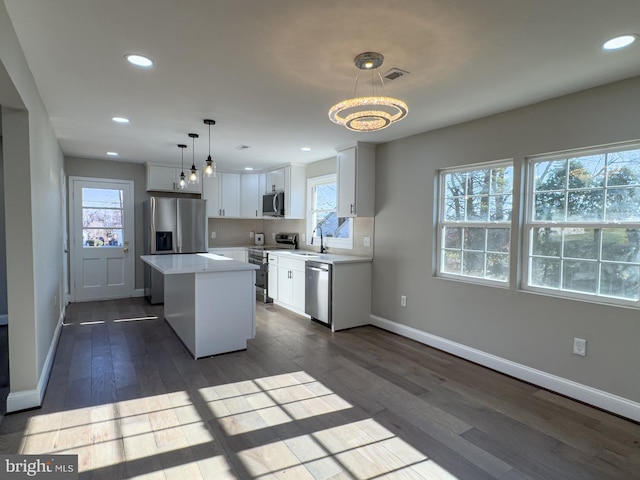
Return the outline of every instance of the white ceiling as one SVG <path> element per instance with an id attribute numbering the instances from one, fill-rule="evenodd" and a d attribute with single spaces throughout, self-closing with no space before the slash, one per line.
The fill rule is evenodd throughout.
<path id="1" fill-rule="evenodd" d="M 212 118 L 218 123 L 211 129 L 212 153 L 221 169 L 238 171 L 248 165 L 260 169 L 286 163 L 304 163 L 332 157 L 335 147 L 356 141 L 385 142 L 640 74 L 640 42 L 620 51 L 602 51 L 602 42 L 622 33 L 640 33 L 640 0 L 627 0 L 143 0 L 4 0 L 65 155 L 106 159 L 105 151 L 119 151 L 119 160 L 180 164 L 179 142 L 188 144 L 185 160 L 192 159 L 190 131 L 202 135 L 195 143 L 196 166 L 201 165 L 208 152 L 208 130 L 202 119 Z M 386 56 L 380 72 L 396 67 L 411 73 L 385 85 L 387 94 L 407 101 L 410 114 L 402 121 L 376 133 L 354 133 L 330 122 L 326 113 L 333 104 L 352 95 L 356 71 L 352 58 L 364 51 L 376 51 Z M 134 69 L 123 58 L 128 52 L 149 55 L 157 64 L 151 70 Z M 131 118 L 130 125 L 115 125 L 109 118 L 117 115 Z M 312 152 L 301 152 L 302 146 L 311 147 Z M 240 144 L 252 147 L 238 151 Z"/>

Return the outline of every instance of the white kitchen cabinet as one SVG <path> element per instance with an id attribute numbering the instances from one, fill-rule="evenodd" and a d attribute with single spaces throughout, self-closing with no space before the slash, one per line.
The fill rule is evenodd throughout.
<path id="1" fill-rule="evenodd" d="M 265 188 L 264 183 L 265 175 L 261 174 L 243 174 L 241 177 L 241 199 L 240 216 L 243 218 L 262 218 L 262 197 Z"/>
<path id="2" fill-rule="evenodd" d="M 297 313 L 304 314 L 305 308 L 305 260 L 289 258 L 284 254 L 278 258 L 277 275 L 278 279 L 277 298 L 274 298 L 269 291 L 271 297 L 279 303 Z"/>
<path id="3" fill-rule="evenodd" d="M 246 248 L 238 247 L 232 248 L 209 248 L 207 252 L 231 258 L 243 262 L 248 263 L 248 253 Z"/>
<path id="4" fill-rule="evenodd" d="M 339 217 L 373 217 L 375 213 L 375 146 L 358 142 L 357 146 L 338 151 L 337 160 L 338 205 L 337 212 Z"/>
<path id="5" fill-rule="evenodd" d="M 207 217 L 229 217 L 240 218 L 240 174 L 234 173 L 219 172 L 215 177 L 206 177 L 203 179 L 202 194 L 202 198 L 207 200 Z"/>
<path id="6" fill-rule="evenodd" d="M 182 170 L 181 167 L 175 167 L 163 165 L 159 165 L 147 164 L 147 191 L 163 191 L 181 193 L 194 193 L 198 194 L 202 192 L 201 183 L 195 184 L 191 184 L 187 183 L 185 189 L 181 190 L 178 187 L 179 176 Z M 186 176 L 188 173 L 188 169 L 184 171 Z"/>
<path id="7" fill-rule="evenodd" d="M 285 167 L 276 169 L 266 172 L 266 187 L 263 193 L 267 193 L 285 191 Z"/>
<path id="8" fill-rule="evenodd" d="M 265 172 L 267 193 L 271 192 L 271 189 L 275 187 L 277 191 L 284 191 L 285 205 L 285 219 L 304 219 L 306 214 L 305 206 L 306 204 L 306 167 L 303 165 L 290 165 L 274 170 Z"/>
<path id="9" fill-rule="evenodd" d="M 268 284 L 267 289 L 269 297 L 277 301 L 278 295 L 278 256 L 274 254 L 268 254 Z"/>

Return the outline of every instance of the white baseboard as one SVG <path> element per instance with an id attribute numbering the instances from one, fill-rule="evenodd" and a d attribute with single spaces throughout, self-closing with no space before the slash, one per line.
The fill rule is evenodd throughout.
<path id="1" fill-rule="evenodd" d="M 138 289 L 134 289 L 133 296 L 134 297 L 143 297 L 145 296 L 145 292 L 144 288 L 140 288 Z"/>
<path id="2" fill-rule="evenodd" d="M 15 392 L 11 391 L 8 395 L 6 404 L 7 414 L 41 406 L 43 401 L 52 368 L 57 346 L 66 312 L 66 304 L 62 309 L 50 346 L 37 386 L 35 389 Z"/>
<path id="3" fill-rule="evenodd" d="M 371 324 L 383 329 L 417 341 L 514 377 L 619 415 L 640 422 L 640 403 L 560 377 L 460 344 L 377 316 L 370 315 Z"/>
<path id="4" fill-rule="evenodd" d="M 1 315 L 0 316 L 0 325 L 8 325 L 8 314 L 3 314 Z"/>

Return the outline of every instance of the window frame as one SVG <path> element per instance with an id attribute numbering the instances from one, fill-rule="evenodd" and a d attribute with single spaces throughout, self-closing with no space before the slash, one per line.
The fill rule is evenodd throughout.
<path id="1" fill-rule="evenodd" d="M 307 178 L 307 203 L 308 209 L 306 219 L 306 245 L 311 245 L 311 239 L 313 239 L 313 246 L 320 246 L 320 236 L 312 236 L 316 226 L 313 221 L 315 211 L 313 208 L 313 190 L 316 186 L 336 183 L 336 214 L 337 212 L 337 198 L 338 192 L 337 177 L 337 173 L 334 173 Z M 347 220 L 350 224 L 349 231 L 351 235 L 347 238 L 338 238 L 323 236 L 323 245 L 328 248 L 353 249 L 354 225 L 353 219 L 347 217 Z"/>
<path id="2" fill-rule="evenodd" d="M 538 163 L 564 160 L 568 162 L 574 159 L 594 155 L 602 155 L 640 149 L 640 144 L 636 141 L 632 143 L 625 143 L 600 147 L 593 147 L 570 150 L 548 154 L 528 156 L 525 160 L 524 165 L 525 174 L 523 220 L 520 233 L 521 255 L 521 289 L 527 291 L 556 297 L 601 304 L 636 308 L 640 308 L 640 283 L 638 289 L 638 296 L 636 300 L 604 295 L 600 293 L 589 293 L 566 289 L 562 289 L 562 266 L 559 274 L 561 283 L 559 288 L 536 285 L 531 284 L 531 263 L 533 258 L 541 258 L 540 254 L 535 257 L 532 252 L 532 237 L 534 229 L 543 227 L 571 229 L 579 228 L 600 230 L 600 240 L 602 236 L 602 230 L 609 229 L 640 229 L 640 220 L 634 221 L 605 220 L 595 221 L 591 220 L 579 221 L 565 219 L 562 221 L 534 220 L 535 193 L 535 168 Z M 599 270 L 601 264 L 606 264 L 608 260 L 602 258 L 602 242 L 598 241 L 597 247 L 599 251 L 597 259 L 593 260 Z M 558 257 L 561 262 L 573 258 L 564 255 L 562 250 Z M 562 191 L 576 191 L 566 184 Z M 604 196 L 608 190 L 609 186 L 605 184 L 602 188 Z M 596 282 L 599 287 L 602 278 L 599 272 Z"/>
<path id="3" fill-rule="evenodd" d="M 512 158 L 448 168 L 439 170 L 436 175 L 437 185 L 436 191 L 437 195 L 435 202 L 436 208 L 435 234 L 436 238 L 435 267 L 434 273 L 436 277 L 468 283 L 487 285 L 499 288 L 509 288 L 511 284 L 511 273 L 514 256 L 511 250 L 514 232 L 513 224 L 515 216 L 513 207 L 515 199 L 516 181 L 516 167 Z M 463 173 L 498 168 L 511 168 L 513 174 L 511 189 L 511 210 L 510 219 L 505 221 L 451 221 L 445 219 L 445 210 L 446 206 L 445 197 L 446 192 L 445 175 L 453 173 Z M 443 260 L 445 251 L 443 230 L 447 227 L 480 228 L 507 228 L 509 232 L 508 267 L 505 281 L 483 277 L 452 273 L 443 271 L 444 264 Z M 487 251 L 486 243 L 483 252 L 486 256 Z"/>

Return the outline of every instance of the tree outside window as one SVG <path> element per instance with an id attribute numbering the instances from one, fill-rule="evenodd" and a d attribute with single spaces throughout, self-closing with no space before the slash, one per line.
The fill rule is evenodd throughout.
<path id="1" fill-rule="evenodd" d="M 529 244 L 527 286 L 533 289 L 545 289 L 585 296 L 604 297 L 634 302 L 639 300 L 640 274 L 640 149 L 621 151 L 605 151 L 570 158 L 550 159 L 538 159 L 530 163 L 530 185 L 529 220 L 527 227 Z"/>
<path id="2" fill-rule="evenodd" d="M 352 248 L 352 222 L 351 218 L 337 217 L 337 181 L 335 173 L 327 176 L 308 178 L 308 200 L 309 212 L 307 224 L 307 231 L 308 245 L 313 237 L 314 243 L 319 245 L 321 232 L 325 246 L 340 248 Z"/>
<path id="3" fill-rule="evenodd" d="M 513 168 L 511 163 L 491 164 L 483 168 L 473 168 L 449 170 L 440 173 L 439 238 L 440 251 L 438 267 L 438 275 L 446 277 L 460 277 L 492 283 L 496 282 L 508 283 L 509 276 L 513 177 Z"/>

